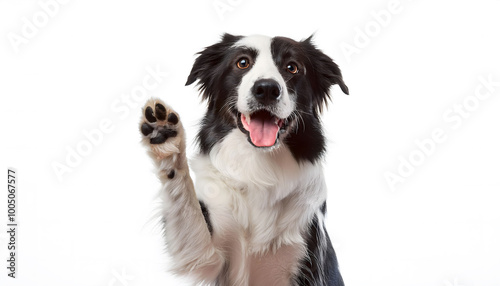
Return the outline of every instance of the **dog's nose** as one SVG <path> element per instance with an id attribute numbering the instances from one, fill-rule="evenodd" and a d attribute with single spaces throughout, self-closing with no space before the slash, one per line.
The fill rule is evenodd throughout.
<path id="1" fill-rule="evenodd" d="M 279 100 L 281 93 L 281 88 L 278 82 L 272 79 L 261 79 L 256 81 L 252 89 L 252 92 L 255 98 L 261 103 L 266 105 L 271 104 Z"/>

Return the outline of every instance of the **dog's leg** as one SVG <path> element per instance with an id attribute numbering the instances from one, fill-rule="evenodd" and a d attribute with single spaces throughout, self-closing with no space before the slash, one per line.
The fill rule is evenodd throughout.
<path id="1" fill-rule="evenodd" d="M 161 195 L 164 202 L 163 216 L 165 227 L 165 236 L 167 248 L 173 259 L 175 273 L 190 275 L 199 282 L 209 283 L 215 281 L 222 268 L 224 261 L 221 252 L 214 247 L 209 229 L 210 225 L 202 211 L 203 204 L 197 200 L 186 157 L 186 148 L 184 130 L 177 114 L 167 105 L 157 99 L 151 99 L 146 104 L 143 110 L 143 114 L 140 124 L 140 130 L 143 135 L 143 142 L 146 147 L 157 168 L 159 178 L 162 184 Z"/>

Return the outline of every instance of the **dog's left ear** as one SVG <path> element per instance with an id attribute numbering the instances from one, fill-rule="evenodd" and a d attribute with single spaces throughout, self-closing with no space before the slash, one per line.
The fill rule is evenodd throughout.
<path id="1" fill-rule="evenodd" d="M 315 46 L 312 42 L 313 35 L 301 42 L 309 61 L 308 61 L 306 70 L 314 92 L 314 104 L 321 112 L 323 104 L 326 104 L 328 99 L 330 98 L 329 91 L 331 86 L 337 84 L 345 94 L 349 94 L 348 88 L 344 82 L 341 72 L 338 66 L 331 58 L 315 47 Z"/>
<path id="2" fill-rule="evenodd" d="M 236 36 L 225 33 L 219 42 L 213 45 L 207 47 L 202 51 L 197 54 L 199 54 L 194 63 L 192 69 L 185 85 L 190 85 L 197 80 L 201 90 L 203 93 L 203 100 L 208 98 L 212 95 L 207 94 L 207 90 L 213 90 L 212 88 L 220 74 L 217 68 L 221 64 L 228 49 L 242 37 Z"/>

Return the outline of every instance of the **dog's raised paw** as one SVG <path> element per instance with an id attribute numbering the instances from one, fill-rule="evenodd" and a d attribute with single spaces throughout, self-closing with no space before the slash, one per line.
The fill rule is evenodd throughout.
<path id="1" fill-rule="evenodd" d="M 143 117 L 141 121 L 140 130 L 143 136 L 149 138 L 149 144 L 163 144 L 170 138 L 175 138 L 178 134 L 178 129 L 179 117 L 172 109 L 158 99 L 147 101 L 143 111 Z"/>
<path id="2" fill-rule="evenodd" d="M 141 119 L 139 124 L 139 128 L 142 135 L 142 142 L 148 149 L 148 153 L 157 165 L 160 171 L 160 179 L 171 180 L 178 177 L 178 174 L 183 174 L 188 167 L 185 152 L 186 146 L 184 132 L 181 121 L 178 114 L 168 105 L 158 99 L 150 99 L 143 107 Z"/>

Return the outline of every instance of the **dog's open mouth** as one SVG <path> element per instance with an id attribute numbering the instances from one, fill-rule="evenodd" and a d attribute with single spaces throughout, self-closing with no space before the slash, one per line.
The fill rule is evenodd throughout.
<path id="1" fill-rule="evenodd" d="M 271 147 L 275 145 L 277 141 L 280 131 L 284 128 L 285 120 L 277 117 L 266 110 L 261 110 L 248 114 L 240 114 L 240 121 L 243 128 L 249 135 L 249 139 L 254 146 L 259 147 Z"/>

